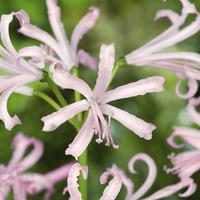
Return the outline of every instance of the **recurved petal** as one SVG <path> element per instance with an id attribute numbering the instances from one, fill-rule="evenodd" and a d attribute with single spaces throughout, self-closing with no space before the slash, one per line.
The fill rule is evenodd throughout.
<path id="1" fill-rule="evenodd" d="M 95 7 L 90 7 L 88 12 L 87 13 L 80 21 L 75 28 L 72 34 L 71 42 L 71 46 L 76 53 L 78 45 L 79 42 L 83 37 L 95 24 L 99 16 L 99 9 Z"/>
<path id="2" fill-rule="evenodd" d="M 84 50 L 82 49 L 78 51 L 78 56 L 77 54 L 78 58 L 78 62 L 83 65 L 92 69 L 96 69 L 97 67 L 97 60 L 93 57 L 87 52 Z"/>
<path id="3" fill-rule="evenodd" d="M 13 19 L 13 17 L 15 14 L 13 11 L 11 14 L 3 15 L 1 16 L 0 27 L 1 36 L 1 40 L 5 48 L 14 55 L 18 54 L 17 53 L 10 39 L 9 30 L 9 26 Z"/>
<path id="4" fill-rule="evenodd" d="M 54 130 L 62 124 L 68 120 L 72 118 L 79 113 L 88 109 L 89 105 L 87 101 L 88 100 L 81 100 L 83 101 L 76 102 L 60 109 L 60 110 L 49 115 L 44 117 L 41 119 L 44 123 L 43 131 L 52 131 Z"/>
<path id="5" fill-rule="evenodd" d="M 173 133 L 171 135 L 167 140 L 170 145 L 175 148 L 180 148 L 184 146 L 184 144 L 177 144 L 177 141 L 176 143 L 175 139 L 177 136 L 184 140 L 184 142 L 198 149 L 200 149 L 200 131 L 196 129 L 185 127 L 174 127 Z"/>
<path id="6" fill-rule="evenodd" d="M 155 20 L 157 20 L 161 18 L 167 17 L 172 23 L 173 24 L 175 24 L 179 18 L 180 16 L 175 12 L 171 10 L 161 10 L 157 12 L 155 18 Z"/>
<path id="7" fill-rule="evenodd" d="M 72 75 L 67 71 L 63 69 L 59 69 L 56 65 L 59 63 L 54 63 L 51 65 L 51 69 L 50 69 L 52 73 L 54 82 L 62 88 L 67 89 L 71 89 L 77 91 L 87 98 L 88 100 L 90 97 L 92 92 L 89 86 L 86 82 L 79 78 L 73 75 Z"/>
<path id="8" fill-rule="evenodd" d="M 196 184 L 190 179 L 188 180 L 183 180 L 176 184 L 170 185 L 163 188 L 154 193 L 148 197 L 143 199 L 144 200 L 150 200 L 165 199 L 165 198 L 170 196 L 185 188 L 187 188 L 187 191 L 182 194 L 179 194 L 179 196 L 184 197 L 188 197 L 192 195 L 196 190 Z"/>
<path id="9" fill-rule="evenodd" d="M 114 66 L 115 58 L 115 49 L 114 44 L 107 45 L 103 44 L 101 47 L 100 52 L 100 56 L 99 54 L 100 60 L 99 64 L 98 69 L 99 67 L 98 75 L 97 79 L 96 84 L 93 91 L 94 92 L 94 96 L 100 96 L 106 90 L 109 83 L 112 77 L 112 71 Z"/>
<path id="10" fill-rule="evenodd" d="M 67 186 L 64 191 L 64 193 L 67 192 L 69 192 L 70 196 L 70 200 L 82 200 L 81 194 L 78 188 L 79 188 L 78 181 L 78 176 L 79 178 L 81 171 L 85 180 L 86 178 L 87 180 L 88 172 L 88 167 L 86 166 L 82 166 L 78 163 L 76 163 L 70 168 L 69 173 L 69 174 L 67 182 Z"/>
<path id="11" fill-rule="evenodd" d="M 180 89 L 181 81 L 178 82 L 176 86 L 176 92 L 177 96 L 184 99 L 188 99 L 194 96 L 196 93 L 198 89 L 198 83 L 197 81 L 193 79 L 189 79 L 188 82 L 188 90 L 187 92 L 183 94 L 184 93 L 181 93 Z"/>
<path id="12" fill-rule="evenodd" d="M 4 122 L 5 126 L 9 131 L 15 126 L 19 124 L 21 124 L 21 122 L 19 118 L 15 115 L 12 117 L 9 115 L 7 108 L 7 103 L 10 96 L 15 90 L 18 87 L 13 87 L 3 92 L 0 97 L 0 119 Z"/>
<path id="13" fill-rule="evenodd" d="M 200 113 L 196 110 L 196 106 L 197 108 L 200 104 L 200 97 L 196 98 L 194 98 L 190 99 L 188 104 L 186 108 L 187 112 L 189 116 L 192 120 L 194 122 L 198 125 L 200 126 Z"/>
<path id="14" fill-rule="evenodd" d="M 137 135 L 142 138 L 149 140 L 152 138 L 152 133 L 155 128 L 156 128 L 153 124 L 149 123 L 146 122 L 127 112 L 112 106 L 107 104 L 101 106 L 102 112 L 107 115 L 110 116 L 118 121 L 132 131 Z"/>
<path id="15" fill-rule="evenodd" d="M 109 181 L 108 186 L 104 189 L 103 194 L 100 199 L 101 200 L 115 200 L 119 193 L 121 189 L 122 185 L 122 181 L 121 177 L 119 173 L 115 173 L 114 170 L 108 170 L 102 174 L 100 178 L 101 185 L 102 184 L 104 184 L 108 182 L 109 175 L 110 176 L 114 177 Z"/>
<path id="16" fill-rule="evenodd" d="M 107 103 L 112 101 L 115 100 L 127 98 L 142 95 L 144 95 L 148 93 L 159 92 L 163 90 L 164 77 L 155 76 L 153 77 L 147 78 L 136 82 L 124 85 L 117 88 L 104 93 L 100 98 L 100 102 L 103 103 Z"/>
<path id="17" fill-rule="evenodd" d="M 71 155 L 78 159 L 78 157 L 82 154 L 89 144 L 93 137 L 94 133 L 93 125 L 94 125 L 93 121 L 93 117 L 91 112 L 90 110 L 87 118 L 83 126 L 73 141 L 68 147 L 65 152 L 66 155 Z"/>

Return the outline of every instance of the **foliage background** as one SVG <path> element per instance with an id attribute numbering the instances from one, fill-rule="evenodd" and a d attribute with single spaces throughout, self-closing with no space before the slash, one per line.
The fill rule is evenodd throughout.
<path id="1" fill-rule="evenodd" d="M 166 78 L 165 91 L 158 94 L 149 94 L 145 96 L 137 97 L 131 99 L 114 102 L 115 105 L 137 115 L 145 120 L 156 124 L 157 128 L 151 141 L 142 140 L 120 124 L 113 120 L 111 126 L 112 132 L 115 140 L 120 146 L 120 150 L 114 150 L 103 145 L 98 145 L 93 141 L 89 148 L 89 199 L 98 199 L 102 192 L 104 186 L 100 186 L 99 177 L 102 172 L 114 162 L 120 167 L 126 171 L 134 181 L 136 190 L 143 182 L 147 174 L 147 168 L 141 163 L 137 164 L 138 174 L 134 175 L 129 174 L 127 170 L 127 164 L 131 156 L 139 152 L 146 152 L 154 158 L 157 164 L 158 170 L 158 176 L 153 187 L 148 193 L 149 194 L 169 184 L 175 183 L 178 179 L 172 175 L 166 175 L 163 171 L 163 165 L 171 166 L 166 156 L 173 151 L 166 143 L 166 139 L 170 134 L 174 125 L 196 126 L 187 118 L 184 108 L 187 102 L 176 97 L 174 89 L 177 79 L 175 75 L 169 71 L 143 67 L 129 67 L 127 66 L 119 71 L 115 79 L 111 88 L 123 84 L 153 75 L 162 75 Z M 178 0 L 169 0 L 165 3 L 160 0 L 125 0 L 121 1 L 111 0 L 59 0 L 62 10 L 62 17 L 69 37 L 73 28 L 91 5 L 97 5 L 101 11 L 101 17 L 94 29 L 82 40 L 80 46 L 88 50 L 98 58 L 98 51 L 102 43 L 115 43 L 118 58 L 128 53 L 151 39 L 170 25 L 167 20 L 153 21 L 156 11 L 163 9 L 170 8 L 180 12 L 181 5 Z M 44 173 L 61 165 L 73 159 L 64 155 L 64 150 L 74 137 L 76 132 L 70 125 L 66 123 L 55 131 L 50 133 L 46 133 L 42 132 L 42 126 L 41 117 L 52 112 L 52 108 L 47 105 L 41 100 L 34 97 L 26 97 L 14 94 L 9 101 L 9 109 L 11 113 L 17 113 L 24 125 L 16 127 L 10 134 L 4 127 L 1 121 L 0 126 L 0 163 L 7 163 L 11 156 L 12 151 L 10 143 L 17 132 L 22 131 L 28 135 L 34 136 L 42 140 L 45 146 L 44 156 L 31 170 Z M 45 0 L 0 0 L 0 14 L 7 13 L 21 9 L 26 10 L 30 15 L 32 23 L 37 25 L 46 30 L 51 32 L 46 11 Z M 35 41 L 24 37 L 16 32 L 18 25 L 16 21 L 12 24 L 11 31 L 11 37 L 16 47 L 19 48 L 32 44 L 39 44 Z M 190 50 L 199 52 L 200 48 L 199 43 L 200 39 L 199 34 L 174 48 L 174 50 Z M 81 67 L 81 76 L 92 86 L 94 85 L 97 73 Z M 62 194 L 62 190 L 67 182 L 62 182 L 56 188 L 56 192 L 51 199 L 66 199 Z M 36 83 L 34 87 L 52 95 L 44 83 Z M 72 100 L 72 91 L 63 91 L 66 97 Z M 200 191 L 198 191 L 189 199 L 198 199 L 200 195 Z M 200 176 L 197 174 L 194 178 L 200 186 Z M 42 199 L 43 194 L 40 194 L 36 197 L 30 197 L 30 199 Z M 118 199 L 123 199 L 126 190 L 123 190 Z M 176 200 L 181 199 L 176 195 L 167 199 Z M 195 0 L 196 5 L 200 7 L 198 0 Z M 13 198 L 10 195 L 9 200 Z"/>

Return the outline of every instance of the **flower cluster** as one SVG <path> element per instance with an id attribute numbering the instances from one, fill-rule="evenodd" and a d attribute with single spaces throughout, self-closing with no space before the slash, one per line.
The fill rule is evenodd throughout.
<path id="1" fill-rule="evenodd" d="M 180 0 L 182 7 L 181 15 L 171 10 L 162 10 L 157 13 L 156 20 L 165 17 L 169 19 L 172 24 L 169 28 L 149 42 L 118 60 L 115 57 L 115 44 L 101 44 L 99 55 L 99 61 L 86 51 L 78 48 L 79 41 L 92 29 L 99 17 L 99 8 L 91 7 L 74 29 L 70 41 L 66 35 L 61 18 L 61 14 L 57 0 L 46 0 L 49 22 L 54 36 L 32 24 L 27 13 L 23 10 L 0 16 L 0 35 L 1 39 L 0 52 L 0 69 L 5 75 L 0 75 L 0 118 L 5 125 L 6 129 L 10 131 L 15 126 L 22 123 L 17 115 L 10 116 L 7 106 L 9 97 L 14 93 L 31 96 L 36 94 L 56 109 L 54 113 L 42 117 L 44 131 L 53 131 L 68 120 L 75 127 L 78 133 L 72 142 L 65 151 L 65 155 L 71 155 L 77 160 L 81 157 L 94 137 L 97 143 L 102 143 L 115 149 L 119 147 L 114 140 L 110 128 L 113 118 L 144 140 L 151 140 L 153 132 L 156 128 L 154 124 L 147 122 L 128 112 L 109 104 L 112 102 L 138 96 L 143 96 L 149 93 L 155 93 L 162 92 L 165 79 L 160 76 L 154 76 L 119 86 L 114 89 L 109 88 L 118 69 L 123 65 L 144 66 L 168 69 L 175 73 L 181 79 L 176 86 L 177 96 L 189 100 L 186 110 L 189 116 L 196 124 L 200 125 L 200 115 L 196 108 L 200 103 L 200 98 L 195 96 L 200 78 L 199 64 L 200 60 L 200 54 L 192 52 L 172 52 L 167 49 L 191 37 L 200 31 L 200 15 L 195 6 L 187 0 Z M 167 141 L 171 146 L 176 148 L 183 147 L 183 144 L 177 144 L 174 138 L 178 136 L 195 149 L 177 155 L 173 154 L 169 156 L 174 168 L 164 168 L 167 173 L 172 173 L 178 176 L 180 182 L 165 187 L 155 192 L 147 197 L 143 197 L 153 184 L 157 175 L 157 168 L 153 159 L 145 153 L 137 153 L 129 162 L 129 170 L 132 174 L 136 174 L 135 163 L 140 160 L 146 163 L 149 170 L 147 178 L 143 185 L 135 192 L 134 185 L 131 179 L 115 164 L 100 176 L 100 184 L 107 184 L 100 199 L 105 200 L 112 200 L 116 199 L 123 185 L 127 188 L 126 200 L 153 200 L 166 198 L 186 188 L 186 192 L 178 194 L 182 197 L 188 197 L 196 191 L 197 186 L 191 176 L 200 169 L 200 153 L 199 149 L 200 145 L 199 137 L 200 131 L 191 128 L 181 127 L 175 127 L 173 132 Z M 79 189 L 78 179 L 81 172 L 85 181 L 88 176 L 88 167 L 78 162 L 67 164 L 60 168 L 44 174 L 25 172 L 30 168 L 41 158 L 43 151 L 43 144 L 35 138 L 29 138 L 20 133 L 15 136 L 13 143 L 14 153 L 8 165 L 0 165 L 0 200 L 5 200 L 12 189 L 15 200 L 26 200 L 28 195 L 34 195 L 44 190 L 46 191 L 45 199 L 49 199 L 57 182 L 67 179 L 67 186 L 62 193 L 69 193 L 71 200 L 82 200 L 82 195 Z M 15 16 L 19 22 L 20 27 L 18 31 L 25 37 L 34 39 L 43 44 L 36 46 L 28 46 L 17 51 L 10 40 L 9 27 Z M 85 80 L 81 79 L 78 74 L 80 64 L 98 72 L 96 83 L 92 89 Z M 46 82 L 56 97 L 56 101 L 40 91 L 36 91 L 28 84 L 39 81 Z M 62 95 L 63 90 L 73 90 L 76 100 L 70 104 Z M 183 94 L 180 90 L 181 80 L 188 80 L 188 91 Z M 191 14 L 196 17 L 189 25 L 185 25 L 187 18 Z M 27 149 L 31 146 L 34 148 L 27 154 Z"/>

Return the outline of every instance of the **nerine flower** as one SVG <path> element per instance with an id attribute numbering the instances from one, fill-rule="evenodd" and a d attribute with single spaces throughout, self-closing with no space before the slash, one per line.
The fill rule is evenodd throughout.
<path id="1" fill-rule="evenodd" d="M 156 127 L 150 123 L 148 123 L 127 112 L 110 105 L 108 103 L 115 100 L 127 98 L 147 94 L 145 93 L 159 92 L 163 90 L 163 86 L 164 78 L 156 76 L 148 78 L 132 83 L 124 85 L 110 91 L 106 91 L 112 76 L 112 72 L 115 58 L 115 53 L 114 45 L 101 45 L 98 77 L 94 89 L 90 89 L 87 83 L 73 75 L 69 74 L 66 70 L 56 67 L 56 64 L 51 67 L 54 82 L 62 88 L 76 90 L 86 98 L 84 99 L 62 108 L 60 110 L 42 118 L 44 124 L 43 131 L 52 131 L 65 122 L 79 113 L 84 111 L 88 111 L 88 116 L 82 128 L 73 141 L 65 151 L 65 155 L 72 155 L 76 158 L 80 156 L 87 147 L 92 139 L 94 134 L 98 137 L 96 141 L 100 144 L 104 139 L 107 145 L 115 148 L 119 147 L 114 142 L 109 129 L 110 120 L 111 118 L 115 119 L 142 138 L 149 140 L 152 136 L 152 132 Z M 109 119 L 108 124 L 103 115 L 107 115 Z"/>
<path id="2" fill-rule="evenodd" d="M 191 98 L 197 92 L 198 86 L 197 80 L 200 80 L 200 73 L 199 69 L 200 59 L 200 55 L 196 53 L 192 52 L 187 52 L 183 51 L 181 52 L 177 52 L 165 51 L 166 49 L 183 41 L 197 33 L 200 29 L 200 15 L 197 11 L 194 5 L 187 0 L 180 0 L 183 6 L 181 15 L 171 10 L 162 10 L 158 12 L 155 19 L 166 17 L 173 23 L 168 29 L 158 36 L 143 46 L 137 49 L 125 56 L 127 63 L 131 65 L 138 66 L 143 66 L 145 65 L 155 67 L 168 69 L 176 73 L 180 80 L 176 87 L 176 92 L 179 97 L 184 98 Z M 185 80 L 184 79 L 188 80 L 188 91 L 185 93 L 181 93 L 180 88 L 181 80 Z M 182 28 L 189 14 L 195 14 L 196 16 L 195 20 L 190 24 Z"/>
<path id="3" fill-rule="evenodd" d="M 38 173 L 25 172 L 35 164 L 41 157 L 43 153 L 43 144 L 38 140 L 34 138 L 29 138 L 25 136 L 21 133 L 16 135 L 13 141 L 13 145 L 14 151 L 13 155 L 10 161 L 7 166 L 0 164 L 0 200 L 4 200 L 8 198 L 7 197 L 11 189 L 13 190 L 14 200 L 26 200 L 28 195 L 34 195 L 46 189 L 45 200 L 49 199 L 50 196 L 54 190 L 54 185 L 58 182 L 67 178 L 69 168 L 71 167 L 71 164 L 67 164 L 59 168 L 48 173 L 43 175 Z M 33 149 L 27 154 L 26 153 L 27 149 L 33 145 Z"/>
<path id="4" fill-rule="evenodd" d="M 8 114 L 7 105 L 8 99 L 11 95 L 14 92 L 26 95 L 32 95 L 33 91 L 31 87 L 26 86 L 27 84 L 42 79 L 42 73 L 40 69 L 41 66 L 44 66 L 41 59 L 38 60 L 38 58 L 42 58 L 43 52 L 39 47 L 33 46 L 24 48 L 18 51 L 14 47 L 10 39 L 9 32 L 9 26 L 15 15 L 21 24 L 26 14 L 22 11 L 18 11 L 20 12 L 13 13 L 6 15 L 1 15 L 0 28 L 0 35 L 2 43 L 0 46 L 0 70 L 4 72 L 5 75 L 0 75 L 0 119 L 4 122 L 5 126 L 10 131 L 16 124 L 20 124 L 21 122 L 19 118 L 16 115 L 12 117 Z M 33 59 L 24 59 L 29 57 Z"/>
<path id="5" fill-rule="evenodd" d="M 48 46 L 53 52 L 58 57 L 56 57 L 50 53 L 46 56 L 45 60 L 51 63 L 60 60 L 65 64 L 66 69 L 70 70 L 74 66 L 78 66 L 80 63 L 88 67 L 92 68 L 96 68 L 96 60 L 88 53 L 84 49 L 78 50 L 78 43 L 83 37 L 95 24 L 98 18 L 99 14 L 99 10 L 95 7 L 91 7 L 88 12 L 80 21 L 75 28 L 72 34 L 70 42 L 67 38 L 64 28 L 62 21 L 61 23 L 60 9 L 57 4 L 57 0 L 46 0 L 48 11 L 48 16 L 51 27 L 54 34 L 56 38 L 54 38 L 48 33 L 34 25 L 31 24 L 27 14 L 27 18 L 23 22 L 19 31 L 21 33 L 29 37 L 37 40 Z"/>
<path id="6" fill-rule="evenodd" d="M 188 188 L 186 192 L 179 194 L 182 197 L 187 197 L 193 194 L 196 189 L 192 179 L 188 179 L 183 182 L 183 181 L 176 184 L 167 186 L 157 191 L 151 195 L 147 197 L 143 197 L 148 190 L 150 189 L 156 178 L 157 172 L 156 164 L 152 158 L 146 154 L 140 153 L 132 157 L 128 165 L 129 171 L 133 174 L 137 173 L 134 166 L 137 161 L 142 161 L 147 164 L 149 172 L 147 177 L 145 181 L 141 187 L 134 192 L 134 185 L 130 178 L 128 178 L 126 174 L 119 168 L 115 164 L 110 168 L 105 171 L 100 177 L 101 184 L 104 184 L 108 182 L 108 184 L 104 190 L 100 200 L 115 200 L 117 197 L 123 185 L 125 186 L 127 192 L 125 200 L 152 200 L 163 199 L 172 195 L 185 188 Z M 86 180 L 88 175 L 87 167 L 82 167 L 79 163 L 75 163 L 70 169 L 67 183 L 67 187 L 65 188 L 64 193 L 69 191 L 70 199 L 80 200 L 82 199 L 81 194 L 78 188 L 79 186 L 77 182 L 81 170 Z"/>

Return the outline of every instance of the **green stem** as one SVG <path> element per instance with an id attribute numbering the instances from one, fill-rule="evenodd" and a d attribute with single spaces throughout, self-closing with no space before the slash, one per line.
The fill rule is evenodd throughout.
<path id="1" fill-rule="evenodd" d="M 79 188 L 82 195 L 82 199 L 85 200 L 87 200 L 87 181 L 85 180 L 84 179 L 82 175 L 81 175 L 79 179 Z M 87 164 L 88 154 L 87 149 L 86 149 L 83 154 L 79 157 L 79 163 L 83 166 L 87 166 Z M 76 118 L 80 125 L 81 128 L 81 126 L 82 124 L 84 119 L 82 113 L 79 113 Z M 74 97 L 76 102 L 81 100 L 81 94 L 79 92 L 75 91 L 74 93 Z M 73 67 L 72 70 L 72 74 L 78 77 L 79 77 L 79 72 L 77 67 Z M 80 131 L 80 128 L 79 129 L 76 131 Z"/>
<path id="2" fill-rule="evenodd" d="M 67 105 L 67 101 L 66 103 L 65 99 L 60 91 L 58 87 L 52 80 L 49 76 L 48 73 L 45 78 L 46 81 L 55 95 L 59 102 L 62 107 L 66 106 Z"/>
<path id="3" fill-rule="evenodd" d="M 34 91 L 33 95 L 38 97 L 42 99 L 48 103 L 50 105 L 56 110 L 59 110 L 61 108 L 54 100 L 44 93 L 39 91 Z"/>
<path id="4" fill-rule="evenodd" d="M 124 57 L 121 58 L 116 62 L 112 72 L 112 77 L 109 83 L 109 85 L 110 85 L 116 75 L 118 71 L 122 66 L 127 65 L 127 63 Z"/>

